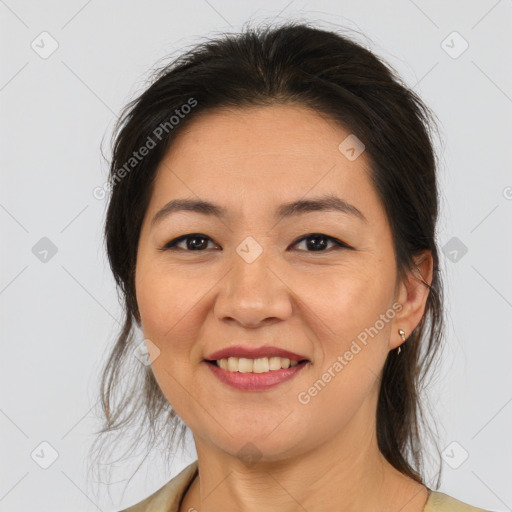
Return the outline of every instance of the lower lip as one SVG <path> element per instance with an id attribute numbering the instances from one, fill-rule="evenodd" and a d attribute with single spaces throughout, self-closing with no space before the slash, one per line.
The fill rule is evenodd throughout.
<path id="1" fill-rule="evenodd" d="M 296 376 L 308 363 L 307 361 L 300 363 L 295 366 L 286 369 L 274 370 L 262 373 L 252 373 L 232 372 L 221 368 L 214 364 L 203 361 L 218 379 L 230 386 L 237 389 L 247 391 L 257 391 L 269 389 Z"/>

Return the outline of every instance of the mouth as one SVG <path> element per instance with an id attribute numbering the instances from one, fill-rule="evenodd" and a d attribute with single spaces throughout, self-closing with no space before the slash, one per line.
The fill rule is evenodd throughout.
<path id="1" fill-rule="evenodd" d="M 222 383 L 230 387 L 240 391 L 250 392 L 265 391 L 275 387 L 297 376 L 300 372 L 305 371 L 311 363 L 308 359 L 294 360 L 273 356 L 275 357 L 263 357 L 255 359 L 231 357 L 218 360 L 202 360 L 214 376 Z"/>
<path id="2" fill-rule="evenodd" d="M 224 358 L 215 360 L 203 360 L 207 363 L 215 366 L 229 372 L 250 373 L 260 374 L 259 373 L 275 372 L 281 370 L 295 367 L 310 362 L 308 359 L 303 359 L 297 360 L 276 356 L 271 357 L 262 357 L 254 359 L 249 358 L 235 357 Z"/>

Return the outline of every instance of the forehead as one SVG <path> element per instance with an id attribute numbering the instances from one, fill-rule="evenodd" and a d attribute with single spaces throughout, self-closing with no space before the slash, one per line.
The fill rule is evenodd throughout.
<path id="1" fill-rule="evenodd" d="M 369 216 L 383 214 L 369 177 L 369 159 L 364 151 L 355 159 L 349 159 L 339 147 L 351 134 L 350 130 L 308 108 L 295 105 L 276 105 L 272 106 L 215 110 L 201 115 L 189 123 L 176 136 L 158 168 L 150 209 L 155 210 L 174 197 L 195 196 L 251 213 L 255 213 L 263 208 L 273 208 L 275 204 L 327 193 L 336 195 L 355 204 Z"/>

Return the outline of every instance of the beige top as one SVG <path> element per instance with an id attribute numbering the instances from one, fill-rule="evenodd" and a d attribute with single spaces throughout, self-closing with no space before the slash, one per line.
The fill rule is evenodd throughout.
<path id="1" fill-rule="evenodd" d="M 183 469 L 180 473 L 151 495 L 142 501 L 119 512 L 178 512 L 181 500 L 189 486 L 197 475 L 198 471 L 198 462 L 197 460 L 192 463 Z M 471 506 L 443 493 L 430 490 L 429 496 L 425 506 L 422 512 L 489 512 L 482 509 Z"/>

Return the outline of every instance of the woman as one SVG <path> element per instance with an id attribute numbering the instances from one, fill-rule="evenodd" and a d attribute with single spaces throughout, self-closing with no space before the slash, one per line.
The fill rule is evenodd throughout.
<path id="1" fill-rule="evenodd" d="M 158 424 L 171 442 L 181 425 L 181 441 L 187 426 L 193 434 L 198 459 L 149 497 L 126 511 L 364 511 L 439 512 L 480 510 L 428 487 L 423 474 L 420 393 L 428 368 L 433 365 L 442 337 L 443 301 L 435 232 L 438 212 L 436 160 L 432 142 L 432 113 L 377 56 L 344 36 L 299 23 L 224 36 L 200 45 L 160 71 L 153 84 L 127 107 L 117 129 L 110 174 L 111 191 L 105 231 L 109 262 L 124 299 L 126 321 L 103 374 L 102 393 L 107 433 L 136 420 L 144 409 L 154 441 Z M 136 328 L 143 334 L 147 357 L 141 365 L 143 393 L 128 393 L 114 400 L 123 367 L 141 347 Z"/>

